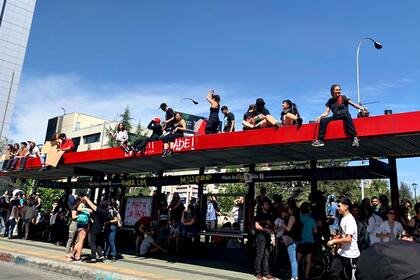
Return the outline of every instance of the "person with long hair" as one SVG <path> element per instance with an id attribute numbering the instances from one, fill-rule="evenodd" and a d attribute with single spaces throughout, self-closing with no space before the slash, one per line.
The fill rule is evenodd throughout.
<path id="1" fill-rule="evenodd" d="M 105 245 L 104 256 L 108 258 L 112 261 L 116 261 L 117 252 L 115 242 L 117 232 L 118 228 L 118 217 L 119 213 L 117 207 L 115 199 L 111 199 L 109 206 L 109 211 L 111 215 L 112 219 L 105 222 L 105 235 L 106 239 Z"/>
<path id="2" fill-rule="evenodd" d="M 77 208 L 77 215 L 76 219 L 77 225 L 77 240 L 74 246 L 72 260 L 76 261 L 80 261 L 81 254 L 83 247 L 88 231 L 90 215 L 90 214 L 94 211 L 86 206 L 87 200 L 86 201 L 87 196 L 83 196 L 85 197 L 82 197 L 80 202 Z M 79 219 L 80 214 L 81 215 L 87 216 L 88 220 L 87 224 L 83 222 Z"/>
<path id="3" fill-rule="evenodd" d="M 186 131 L 186 123 L 182 116 L 180 112 L 176 112 L 174 117 L 175 119 L 174 127 L 171 132 L 162 137 L 162 140 L 164 144 L 163 152 L 162 157 L 167 157 L 172 155 L 173 153 L 174 148 L 175 144 L 175 140 L 184 136 L 184 132 Z"/>
<path id="4" fill-rule="evenodd" d="M 71 259 L 73 250 L 75 245 L 78 231 L 78 228 L 76 220 L 78 216 L 77 214 L 77 210 L 81 202 L 81 198 L 82 197 L 78 196 L 75 201 L 74 204 L 70 210 L 70 220 L 71 220 L 68 231 L 68 239 L 66 245 L 66 258 L 67 258 Z"/>
<path id="5" fill-rule="evenodd" d="M 362 111 L 367 112 L 367 108 L 363 107 L 358 104 L 354 103 L 346 96 L 341 94 L 341 87 L 337 84 L 333 84 L 330 89 L 330 93 L 332 97 L 329 99 L 325 105 L 326 107 L 325 112 L 320 115 L 317 119 L 319 123 L 319 131 L 317 139 L 313 141 L 312 145 L 316 147 L 324 146 L 324 139 L 326 131 L 327 126 L 331 120 L 343 120 L 345 129 L 347 133 L 353 138 L 352 147 L 359 147 L 359 141 L 348 107 L 350 105 Z M 331 110 L 333 114 L 331 117 L 327 117 Z"/>
<path id="6" fill-rule="evenodd" d="M 2 171 L 3 170 L 5 170 L 8 163 L 11 159 L 13 156 L 14 149 L 12 144 L 7 144 L 5 151 L 3 155 Z"/>
<path id="7" fill-rule="evenodd" d="M 171 201 L 168 208 L 169 212 L 170 230 L 170 240 L 174 240 L 175 242 L 175 249 L 176 253 L 178 253 L 179 247 L 180 227 L 179 229 L 182 216 L 183 210 L 184 212 L 185 207 L 182 201 L 181 200 L 178 192 L 175 192 Z"/>
<path id="8" fill-rule="evenodd" d="M 300 217 L 299 209 L 296 204 L 295 200 L 289 198 L 287 208 L 287 214 L 284 227 L 283 225 L 282 227 L 284 230 L 282 238 L 285 245 L 286 245 L 290 263 L 291 265 L 291 280 L 298 280 L 298 268 L 296 252 L 296 242 L 301 240 L 299 234 L 300 228 L 300 221 L 299 217 Z"/>
<path id="9" fill-rule="evenodd" d="M 116 131 L 113 135 L 114 136 L 118 144 L 124 152 L 130 154 L 133 152 L 130 148 L 128 144 L 128 142 L 129 136 L 127 131 L 125 128 L 123 123 L 119 123 L 117 126 Z"/>
<path id="10" fill-rule="evenodd" d="M 301 125 L 303 121 L 300 115 L 296 105 L 295 103 L 288 99 L 282 101 L 282 106 L 281 121 L 282 125 Z"/>
<path id="11" fill-rule="evenodd" d="M 243 130 L 247 130 L 255 128 L 255 122 L 254 118 L 256 115 L 256 108 L 255 104 L 250 104 L 247 111 L 245 113 L 242 120 Z"/>
<path id="12" fill-rule="evenodd" d="M 265 101 L 261 98 L 257 98 L 255 103 L 256 107 L 256 115 L 254 118 L 255 123 L 256 123 L 254 127 L 257 128 L 277 127 L 281 127 L 281 123 L 274 118 L 270 113 L 268 109 L 266 109 L 265 105 Z"/>
<path id="13" fill-rule="evenodd" d="M 220 96 L 215 94 L 214 90 L 210 90 L 206 98 L 208 102 L 209 102 L 211 106 L 210 108 L 210 112 L 207 124 L 206 123 L 205 132 L 207 134 L 214 134 L 219 132 L 219 125 L 220 121 L 219 117 L 220 105 Z"/>
<path id="14" fill-rule="evenodd" d="M 96 263 L 97 261 L 102 262 L 103 260 L 103 254 L 102 245 L 104 242 L 104 234 L 103 230 L 105 223 L 111 221 L 113 218 L 110 213 L 108 208 L 109 206 L 109 202 L 104 200 L 100 202 L 97 207 L 88 197 L 85 197 L 85 200 L 88 205 L 94 212 L 93 223 L 89 231 L 89 242 L 91 250 L 91 258 L 87 263 Z"/>

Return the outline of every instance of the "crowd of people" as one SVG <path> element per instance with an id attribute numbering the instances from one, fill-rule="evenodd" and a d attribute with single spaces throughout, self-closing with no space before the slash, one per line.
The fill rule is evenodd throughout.
<path id="1" fill-rule="evenodd" d="M 255 219 L 255 246 L 256 250 L 255 271 L 258 279 L 272 279 L 271 271 L 284 267 L 288 256 L 291 280 L 302 279 L 310 279 L 315 276 L 311 272 L 313 257 L 320 254 L 325 248 L 332 248 L 333 259 L 328 274 L 329 279 L 358 279 L 357 264 L 360 253 L 376 243 L 400 240 L 420 242 L 420 202 L 414 205 L 415 215 L 410 217 L 412 204 L 409 200 L 403 199 L 398 209 L 390 208 L 387 195 L 363 199 L 361 204 L 351 202 L 349 198 L 343 195 L 336 197 L 330 196 L 324 200 L 323 196 L 319 196 L 310 202 L 302 202 L 298 208 L 296 201 L 290 198 L 283 204 L 279 198 L 272 200 L 266 196 L 266 191 L 263 187 L 261 194 L 257 199 L 257 209 Z M 269 263 L 274 264 L 271 270 Z"/>

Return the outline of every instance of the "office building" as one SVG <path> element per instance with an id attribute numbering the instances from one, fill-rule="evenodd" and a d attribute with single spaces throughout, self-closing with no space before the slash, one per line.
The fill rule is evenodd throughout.
<path id="1" fill-rule="evenodd" d="M 30 31 L 36 0 L 0 0 L 0 137 L 8 136 L 10 125 L 12 115 L 21 77 L 22 69 Z"/>

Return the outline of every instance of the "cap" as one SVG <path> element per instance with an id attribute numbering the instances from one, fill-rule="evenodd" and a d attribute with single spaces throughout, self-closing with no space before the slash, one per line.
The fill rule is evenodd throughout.
<path id="1" fill-rule="evenodd" d="M 35 143 L 35 141 L 33 140 L 27 140 L 28 143 Z"/>
<path id="2" fill-rule="evenodd" d="M 162 121 L 159 119 L 161 118 L 157 117 L 153 119 L 154 122 L 158 124 Z"/>
<path id="3" fill-rule="evenodd" d="M 257 104 L 265 105 L 264 99 L 260 98 L 256 99 L 256 104 L 259 105 Z"/>

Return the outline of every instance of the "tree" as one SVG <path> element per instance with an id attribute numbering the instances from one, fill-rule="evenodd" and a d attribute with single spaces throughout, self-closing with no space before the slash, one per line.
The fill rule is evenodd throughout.
<path id="1" fill-rule="evenodd" d="M 388 195 L 386 196 L 390 197 L 390 194 L 388 180 L 380 179 L 373 179 L 375 180 L 371 180 L 370 184 L 367 185 L 365 189 L 365 197 L 370 198 L 373 196 Z"/>
<path id="2" fill-rule="evenodd" d="M 130 110 L 128 106 L 127 106 L 122 114 L 118 115 L 122 118 L 121 119 L 120 123 L 122 123 L 127 131 L 128 132 L 130 132 L 132 128 L 131 121 L 134 119 L 131 116 Z"/>
<path id="3" fill-rule="evenodd" d="M 407 199 L 411 201 L 413 201 L 413 196 L 411 192 L 410 187 L 407 183 L 403 182 L 400 182 L 399 191 L 399 196 L 400 200 L 403 199 Z"/>
<path id="4" fill-rule="evenodd" d="M 220 192 L 218 193 L 225 194 L 231 194 L 244 195 L 247 191 L 248 187 L 244 184 L 222 184 L 220 187 Z M 221 209 L 222 213 L 230 213 L 234 205 L 234 199 L 238 197 L 232 196 L 218 196 L 217 199 L 219 208 Z"/>
<path id="5" fill-rule="evenodd" d="M 134 136 L 133 138 L 135 139 L 131 139 L 131 141 L 142 140 L 146 138 L 148 133 L 148 131 L 144 129 L 143 128 L 140 121 L 139 122 L 136 127 L 136 131 Z"/>
<path id="6" fill-rule="evenodd" d="M 133 119 L 131 116 L 129 107 L 127 106 L 124 111 L 123 113 L 119 114 L 120 118 L 122 119 L 118 122 L 123 124 L 129 135 L 129 142 L 130 140 L 130 132 L 132 128 L 131 121 Z M 105 135 L 108 137 L 107 146 L 111 147 L 115 147 L 117 143 L 116 142 L 115 136 L 117 129 L 117 127 L 113 127 L 109 126 L 105 128 Z"/>

